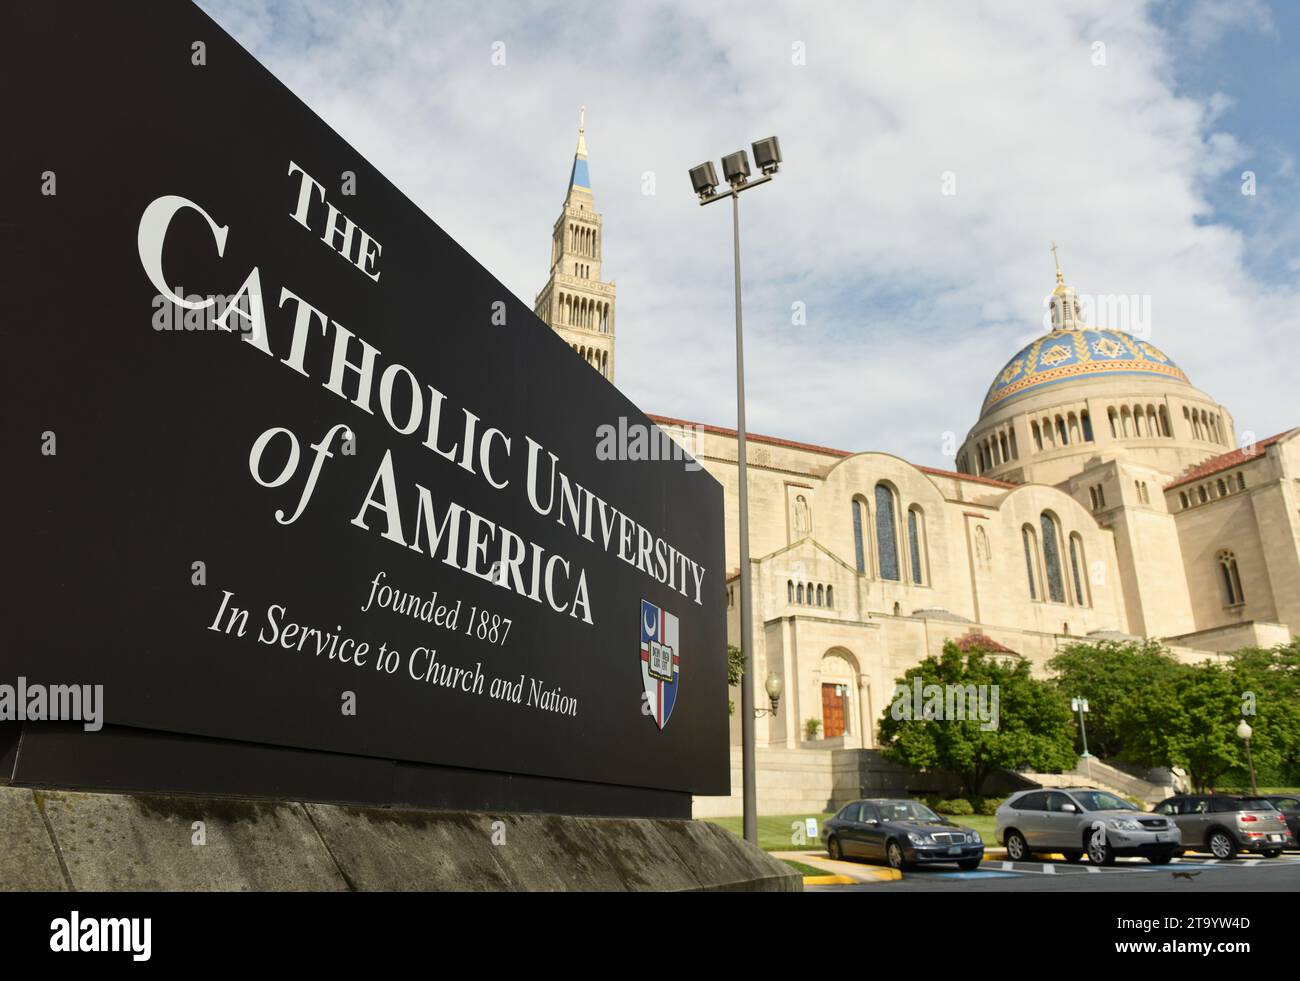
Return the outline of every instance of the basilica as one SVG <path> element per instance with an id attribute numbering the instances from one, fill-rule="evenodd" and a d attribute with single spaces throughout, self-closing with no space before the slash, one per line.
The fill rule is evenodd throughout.
<path id="1" fill-rule="evenodd" d="M 875 723 L 889 704 L 896 678 L 949 641 L 1028 659 L 1037 675 L 1060 648 L 1081 639 L 1156 638 L 1182 659 L 1197 661 L 1243 647 L 1284 644 L 1300 629 L 1300 428 L 1239 445 L 1231 411 L 1191 381 L 1168 354 L 1132 334 L 1083 322 L 1079 299 L 1057 266 L 1050 328 L 999 366 L 988 365 L 993 380 L 951 470 L 916 465 L 885 452 L 837 449 L 750 433 L 747 446 L 755 649 L 752 653 L 759 699 L 768 676 L 782 678 L 784 692 L 776 712 L 757 719 L 757 744 L 768 751 L 875 747 Z M 600 219 L 595 210 L 581 134 L 568 196 L 554 230 L 551 276 L 534 309 L 593 366 L 613 382 L 613 287 L 600 282 Z M 729 642 L 740 645 L 737 448 L 735 430 L 681 419 L 651 416 L 668 433 L 681 441 L 725 489 Z M 739 745 L 739 718 L 732 716 L 733 745 Z M 808 739 L 808 720 L 816 720 L 817 739 Z"/>

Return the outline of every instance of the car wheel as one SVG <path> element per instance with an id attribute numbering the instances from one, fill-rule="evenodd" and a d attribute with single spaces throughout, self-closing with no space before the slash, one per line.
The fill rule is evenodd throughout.
<path id="1" fill-rule="evenodd" d="M 894 840 L 890 840 L 886 848 L 886 857 L 890 867 L 902 871 L 906 866 L 906 862 L 904 854 L 900 844 Z"/>
<path id="2" fill-rule="evenodd" d="M 1148 861 L 1152 864 L 1161 865 L 1168 864 L 1172 858 L 1172 854 L 1148 855 Z"/>
<path id="3" fill-rule="evenodd" d="M 1208 844 L 1211 853 L 1219 860 L 1229 860 L 1235 857 L 1237 849 L 1235 841 L 1226 831 L 1216 830 L 1209 835 Z"/>
<path id="4" fill-rule="evenodd" d="M 957 863 L 959 868 L 964 871 L 971 871 L 977 869 L 980 864 L 980 859 L 972 859 L 970 860 L 963 860 Z"/>
<path id="5" fill-rule="evenodd" d="M 1114 848 L 1109 843 L 1104 828 L 1097 828 L 1089 838 L 1088 851 L 1089 860 L 1094 864 L 1101 866 L 1113 865 L 1115 860 Z"/>
<path id="6" fill-rule="evenodd" d="M 1014 861 L 1021 861 L 1029 858 L 1030 854 L 1026 840 L 1019 832 L 1013 830 L 1006 833 L 1005 841 L 1008 857 Z"/>
<path id="7" fill-rule="evenodd" d="M 828 854 L 830 859 L 838 861 L 843 859 L 840 843 L 836 837 L 832 836 L 828 840 Z"/>
<path id="8" fill-rule="evenodd" d="M 1076 863 L 1080 862 L 1083 856 L 1083 851 L 1067 850 L 1062 853 L 1066 861 L 1070 863 Z"/>

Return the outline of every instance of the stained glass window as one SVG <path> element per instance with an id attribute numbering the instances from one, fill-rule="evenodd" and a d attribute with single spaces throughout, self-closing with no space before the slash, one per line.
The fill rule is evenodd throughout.
<path id="1" fill-rule="evenodd" d="M 918 513 L 915 509 L 910 509 L 908 513 L 908 526 L 909 548 L 911 563 L 911 579 L 916 584 L 923 584 L 923 569 L 920 540 L 920 519 Z"/>
<path id="2" fill-rule="evenodd" d="M 1066 603 L 1066 597 L 1062 573 L 1061 558 L 1055 520 L 1045 512 L 1041 516 L 1041 524 L 1043 536 L 1043 549 L 1047 583 L 1047 592 L 1053 602 Z"/>
<path id="3" fill-rule="evenodd" d="M 880 578 L 897 581 L 900 579 L 898 545 L 897 541 L 894 496 L 890 489 L 884 484 L 878 484 L 875 489 L 876 507 L 876 530 Z"/>
<path id="4" fill-rule="evenodd" d="M 1070 558 L 1077 604 L 1081 606 L 1086 606 L 1083 581 L 1081 575 L 1081 569 L 1084 568 L 1081 554 L 1082 550 L 1082 544 L 1077 534 L 1070 537 Z"/>
<path id="5" fill-rule="evenodd" d="M 854 541 L 855 549 L 856 565 L 858 573 L 866 573 L 863 531 L 863 503 L 855 499 L 852 503 L 852 512 Z"/>
<path id="6" fill-rule="evenodd" d="M 1031 599 L 1038 599 L 1037 586 L 1036 587 L 1034 535 L 1032 530 L 1027 524 L 1022 530 L 1022 534 L 1029 589 Z"/>

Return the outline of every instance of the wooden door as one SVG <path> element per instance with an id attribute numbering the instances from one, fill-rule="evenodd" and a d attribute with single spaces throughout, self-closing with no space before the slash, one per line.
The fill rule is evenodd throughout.
<path id="1" fill-rule="evenodd" d="M 844 685 L 822 684 L 822 702 L 823 734 L 826 739 L 836 738 L 844 735 L 845 731 L 846 705 L 846 697 Z"/>

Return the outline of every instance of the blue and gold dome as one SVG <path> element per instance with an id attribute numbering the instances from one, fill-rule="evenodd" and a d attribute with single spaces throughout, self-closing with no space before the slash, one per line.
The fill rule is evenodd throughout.
<path id="1" fill-rule="evenodd" d="M 1117 375 L 1144 375 L 1189 383 L 1185 374 L 1171 359 L 1153 345 L 1122 331 L 1107 329 L 1078 328 L 1074 329 L 1055 329 L 1021 349 L 996 376 L 984 401 L 982 415 L 1003 403 L 1067 381 Z"/>

